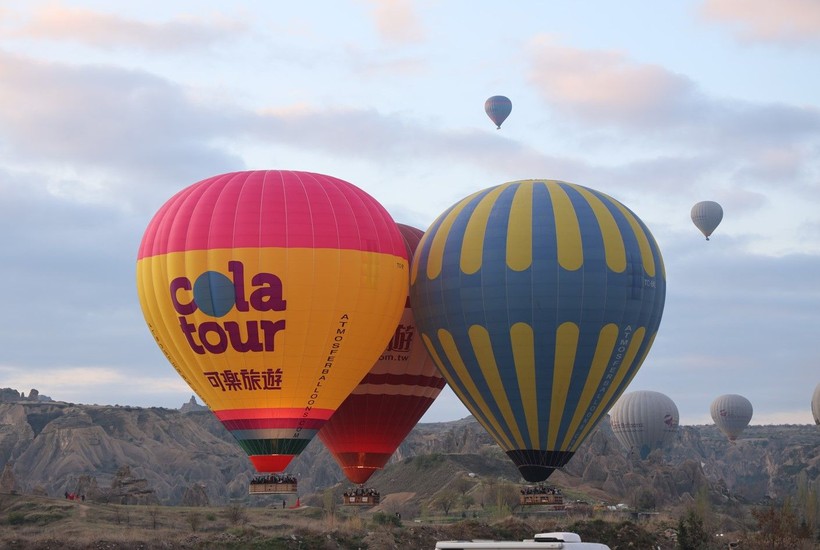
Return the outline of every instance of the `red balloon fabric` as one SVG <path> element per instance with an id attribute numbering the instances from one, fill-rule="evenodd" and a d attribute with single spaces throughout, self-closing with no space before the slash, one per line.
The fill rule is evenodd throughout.
<path id="1" fill-rule="evenodd" d="M 347 398 L 319 432 L 319 437 L 334 457 L 350 482 L 363 485 L 375 472 L 383 467 L 440 393 L 445 384 L 416 331 L 412 308 L 408 298 L 402 318 L 381 356 L 358 386 Z M 411 258 L 423 234 L 421 230 L 402 224 L 398 224 Z"/>

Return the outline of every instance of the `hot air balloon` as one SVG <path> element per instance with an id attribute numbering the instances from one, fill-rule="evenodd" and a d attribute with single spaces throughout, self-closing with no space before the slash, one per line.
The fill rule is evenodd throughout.
<path id="1" fill-rule="evenodd" d="M 416 325 L 409 297 L 402 317 L 382 354 L 361 382 L 339 407 L 319 433 L 320 438 L 339 464 L 348 480 L 355 484 L 364 484 L 377 470 L 382 469 L 392 455 L 440 393 L 445 383 L 416 332 Z M 407 245 L 408 252 L 411 257 L 423 234 L 421 230 L 402 224 L 398 224 Z"/>
<path id="2" fill-rule="evenodd" d="M 508 182 L 470 195 L 444 212 L 429 228 L 415 253 L 411 270 L 411 300 L 424 343 L 451 388 L 517 466 L 525 481 L 545 481 L 555 468 L 562 467 L 625 390 L 648 353 L 659 326 L 665 298 L 665 274 L 660 250 L 648 229 L 628 208 L 605 194 L 574 184 L 547 179 Z"/>
<path id="3" fill-rule="evenodd" d="M 695 226 L 703 233 L 707 240 L 720 223 L 723 216 L 723 211 L 721 206 L 717 202 L 711 201 L 702 201 L 697 203 L 692 207 L 690 215 Z"/>
<path id="4" fill-rule="evenodd" d="M 811 407 L 814 420 L 817 425 L 820 425 L 820 383 L 814 388 L 813 396 L 811 402 Z"/>
<path id="5" fill-rule="evenodd" d="M 740 395 L 734 394 L 726 394 L 718 397 L 711 403 L 710 410 L 711 415 L 717 427 L 727 436 L 730 441 L 735 441 L 744 430 L 751 420 L 753 413 L 753 408 L 751 402 L 746 398 Z"/>
<path id="6" fill-rule="evenodd" d="M 645 459 L 654 449 L 661 449 L 671 441 L 678 428 L 679 422 L 679 415 L 677 407 L 671 398 L 659 392 L 651 391 L 636 391 L 623 394 L 610 411 L 611 427 L 614 434 L 624 447 L 629 450 L 637 450 L 641 458 Z"/>
<path id="7" fill-rule="evenodd" d="M 172 365 L 237 440 L 258 472 L 283 472 L 370 369 L 392 335 L 404 308 L 408 286 L 408 255 L 399 229 L 385 209 L 372 197 L 348 182 L 329 176 L 305 172 L 272 170 L 237 172 L 207 178 L 179 192 L 161 207 L 146 228 L 137 257 L 137 284 L 140 302 L 149 330 Z"/>
<path id="8" fill-rule="evenodd" d="M 497 129 L 500 129 L 502 123 L 504 122 L 511 112 L 512 104 L 509 98 L 500 95 L 496 96 L 492 96 L 485 101 L 485 112 L 497 127 Z"/>

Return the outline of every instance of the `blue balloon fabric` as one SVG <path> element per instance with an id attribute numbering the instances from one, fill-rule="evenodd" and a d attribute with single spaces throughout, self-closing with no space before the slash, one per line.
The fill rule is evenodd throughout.
<path id="1" fill-rule="evenodd" d="M 453 391 L 511 458 L 527 481 L 544 481 L 554 469 L 563 466 L 628 386 L 648 353 L 661 321 L 666 287 L 662 255 L 653 237 L 641 220 L 621 203 L 602 193 L 574 184 L 549 179 L 508 182 L 473 194 L 448 209 L 431 225 L 416 250 L 411 273 L 411 300 L 425 345 Z"/>

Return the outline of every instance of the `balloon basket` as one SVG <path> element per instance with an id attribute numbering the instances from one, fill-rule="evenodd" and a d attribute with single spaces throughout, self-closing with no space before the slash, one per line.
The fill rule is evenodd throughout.
<path id="1" fill-rule="evenodd" d="M 347 491 L 343 494 L 343 505 L 348 506 L 363 506 L 365 507 L 378 505 L 380 501 L 380 493 L 373 489 L 361 487 Z"/>
<path id="2" fill-rule="evenodd" d="M 525 485 L 521 487 L 519 503 L 523 506 L 543 506 L 556 511 L 564 510 L 564 506 L 563 495 L 560 489 L 555 487 L 544 484 L 538 484 L 536 485 Z"/>
<path id="3" fill-rule="evenodd" d="M 297 482 L 294 477 L 286 474 L 275 474 L 273 475 L 260 476 L 251 480 L 249 487 L 249 495 L 280 494 L 297 494 Z"/>
<path id="4" fill-rule="evenodd" d="M 283 483 L 281 484 L 253 484 L 249 485 L 249 495 L 278 494 L 297 494 L 297 483 Z"/>

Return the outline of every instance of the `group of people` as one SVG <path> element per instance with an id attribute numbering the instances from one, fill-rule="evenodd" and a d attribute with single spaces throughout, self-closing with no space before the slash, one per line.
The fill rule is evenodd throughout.
<path id="1" fill-rule="evenodd" d="M 379 496 L 379 492 L 372 488 L 356 487 L 355 489 L 350 489 L 344 493 L 344 497 L 359 496 Z"/>
<path id="2" fill-rule="evenodd" d="M 521 488 L 521 494 L 537 494 L 556 495 L 561 496 L 561 489 L 554 487 L 542 484 L 537 485 L 528 485 Z"/>
<path id="3" fill-rule="evenodd" d="M 73 492 L 70 493 L 66 491 L 64 495 L 67 500 L 80 500 L 84 502 L 85 500 L 85 495 L 83 494 L 77 494 Z"/>
<path id="4" fill-rule="evenodd" d="M 267 484 L 296 484 L 297 480 L 295 476 L 285 473 L 275 473 L 252 477 L 250 484 L 254 485 Z"/>

